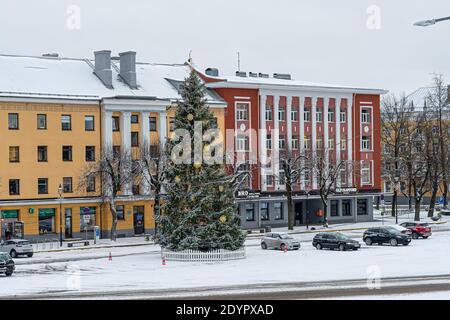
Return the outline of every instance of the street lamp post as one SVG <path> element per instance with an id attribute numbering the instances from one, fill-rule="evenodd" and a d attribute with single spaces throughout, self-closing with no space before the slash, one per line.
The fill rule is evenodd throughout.
<path id="1" fill-rule="evenodd" d="M 399 187 L 400 181 L 400 177 L 397 172 L 395 177 L 394 177 L 396 193 L 395 206 L 395 214 L 396 224 L 398 224 L 398 204 L 399 192 L 400 188 Z"/>
<path id="2" fill-rule="evenodd" d="M 59 225 L 60 229 L 59 231 L 60 247 L 62 247 L 63 238 L 62 231 L 62 200 L 63 188 L 61 184 L 60 184 L 58 188 L 59 200 Z"/>
<path id="3" fill-rule="evenodd" d="M 428 20 L 419 21 L 414 23 L 414 26 L 426 27 L 429 26 L 434 25 L 439 22 L 447 20 L 450 20 L 450 17 L 443 17 L 445 18 L 440 18 Z"/>

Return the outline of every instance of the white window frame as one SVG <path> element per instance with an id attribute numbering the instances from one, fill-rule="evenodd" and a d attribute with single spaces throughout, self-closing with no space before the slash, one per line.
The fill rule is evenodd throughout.
<path id="1" fill-rule="evenodd" d="M 272 150 L 272 137 L 271 135 L 267 135 L 266 138 L 266 149 L 268 150 Z"/>
<path id="2" fill-rule="evenodd" d="M 370 137 L 366 136 L 362 136 L 361 139 L 361 151 L 371 151 L 371 142 L 372 142 Z"/>
<path id="3" fill-rule="evenodd" d="M 344 123 L 347 122 L 347 112 L 346 110 L 342 110 L 341 108 L 340 113 L 340 123 Z"/>
<path id="4" fill-rule="evenodd" d="M 371 118 L 371 113 L 369 109 L 367 108 L 362 108 L 361 111 L 361 123 L 366 123 L 364 124 L 372 123 L 370 122 Z"/>
<path id="5" fill-rule="evenodd" d="M 335 120 L 335 110 L 332 108 L 328 108 L 328 114 L 327 112 L 328 122 L 334 122 Z"/>
<path id="6" fill-rule="evenodd" d="M 363 161 L 361 163 L 361 185 L 372 185 L 372 178 L 373 180 L 372 173 L 372 167 L 371 162 Z M 367 175 L 368 180 L 364 180 L 364 179 L 366 176 Z M 368 165 L 367 167 L 365 166 Z"/>
<path id="7" fill-rule="evenodd" d="M 298 121 L 298 110 L 296 109 L 292 109 L 291 112 L 291 121 Z"/>
<path id="8" fill-rule="evenodd" d="M 236 112 L 235 117 L 236 115 L 236 121 L 248 121 L 249 119 L 249 106 L 250 106 L 248 102 L 236 102 L 236 109 L 235 107 Z"/>
<path id="9" fill-rule="evenodd" d="M 248 136 L 242 135 L 238 135 L 236 138 L 236 151 L 239 152 L 248 152 L 250 148 L 249 147 L 250 140 Z"/>
<path id="10" fill-rule="evenodd" d="M 273 119 L 273 111 L 272 107 L 268 106 L 266 106 L 265 113 L 265 120 L 268 121 L 272 121 Z"/>
<path id="11" fill-rule="evenodd" d="M 279 107 L 278 110 L 278 120 L 281 121 L 286 121 L 286 112 L 285 107 Z"/>
<path id="12" fill-rule="evenodd" d="M 316 107 L 316 122 L 317 122 L 321 123 L 323 120 L 323 111 L 321 107 Z"/>
<path id="13" fill-rule="evenodd" d="M 309 107 L 305 107 L 304 110 L 304 115 L 303 113 L 304 121 L 305 122 L 310 122 L 311 120 L 311 109 Z"/>

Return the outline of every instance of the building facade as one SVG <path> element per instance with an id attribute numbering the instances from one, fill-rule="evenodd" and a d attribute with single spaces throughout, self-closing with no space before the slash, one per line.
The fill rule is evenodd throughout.
<path id="1" fill-rule="evenodd" d="M 217 69 L 208 68 L 205 72 L 198 71 L 210 89 L 214 89 L 228 104 L 226 111 L 226 129 L 235 133 L 226 135 L 228 149 L 231 142 L 235 158 L 247 168 L 252 174 L 245 189 L 238 193 L 239 212 L 243 226 L 247 228 L 257 228 L 265 226 L 287 226 L 287 203 L 282 168 L 273 159 L 279 159 L 281 151 L 289 150 L 294 154 L 323 151 L 336 161 L 344 160 L 356 163 L 355 169 L 347 169 L 342 171 L 328 205 L 328 218 L 331 223 L 366 221 L 373 220 L 373 197 L 379 195 L 381 188 L 380 171 L 380 96 L 385 90 L 357 88 L 317 84 L 291 80 L 290 74 L 274 74 L 273 78 L 266 74 L 237 72 L 235 77 L 219 76 Z M 322 205 L 318 191 L 317 177 L 312 174 L 304 173 L 294 188 L 295 221 L 298 225 L 322 221 Z"/>
<path id="2" fill-rule="evenodd" d="M 131 150 L 130 156 L 137 153 L 142 145 L 158 146 L 170 133 L 175 110 L 173 106 L 180 98 L 179 85 L 192 69 L 186 64 L 156 64 L 136 62 L 136 52 L 125 52 L 116 57 L 111 57 L 111 51 L 95 51 L 95 59 L 66 59 L 55 56 L 35 57 L 0 55 L 0 69 L 3 75 L 0 80 L 0 200 L 0 238 L 21 237 L 33 240 L 47 240 L 59 238 L 60 231 L 65 238 L 92 238 L 94 226 L 99 226 L 102 237 L 109 237 L 112 223 L 111 213 L 101 197 L 101 181 L 91 181 L 87 184 L 80 183 L 87 168 L 101 157 L 102 151 L 108 148 Z M 154 196 L 150 187 L 144 182 L 137 186 L 127 185 L 117 199 L 119 220 L 117 228 L 119 236 L 131 236 L 154 232 Z M 217 120 L 218 127 L 223 130 L 225 102 L 213 93 L 207 92 L 207 101 Z"/>

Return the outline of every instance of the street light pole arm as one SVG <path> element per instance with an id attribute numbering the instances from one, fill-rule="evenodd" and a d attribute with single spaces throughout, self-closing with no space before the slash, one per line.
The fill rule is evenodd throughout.
<path id="1" fill-rule="evenodd" d="M 446 20 L 450 20 L 450 16 L 448 17 L 439 18 L 435 19 L 419 21 L 415 23 L 414 22 L 414 26 L 418 26 L 425 27 L 436 24 L 437 22 L 441 22 Z"/>
<path id="2" fill-rule="evenodd" d="M 437 22 L 446 21 L 446 20 L 450 20 L 450 16 L 448 17 L 441 18 L 437 19 L 433 19 Z"/>

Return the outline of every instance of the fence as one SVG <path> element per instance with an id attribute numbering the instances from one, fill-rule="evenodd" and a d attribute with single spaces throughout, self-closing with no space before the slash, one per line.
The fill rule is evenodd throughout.
<path id="1" fill-rule="evenodd" d="M 60 244 L 59 240 L 53 239 L 44 239 L 42 240 L 38 240 L 32 244 L 35 251 L 43 251 L 47 250 L 58 249 L 60 248 Z"/>
<path id="2" fill-rule="evenodd" d="M 243 248 L 233 251 L 221 249 L 213 250 L 204 252 L 204 251 L 193 250 L 173 251 L 165 249 L 162 249 L 161 254 L 162 259 L 170 261 L 189 261 L 208 262 L 227 261 L 231 260 L 244 259 L 246 256 L 245 248 Z"/>

